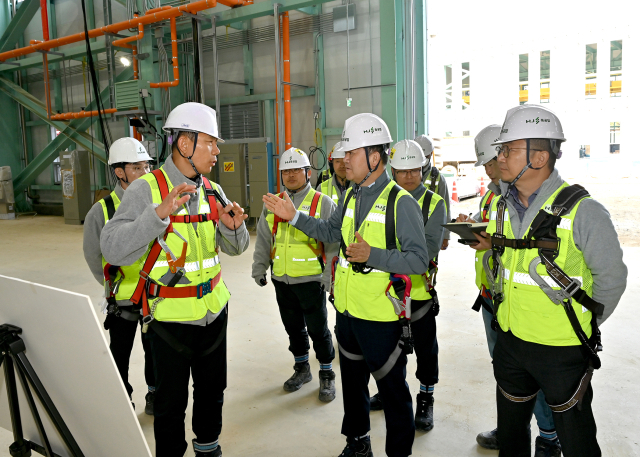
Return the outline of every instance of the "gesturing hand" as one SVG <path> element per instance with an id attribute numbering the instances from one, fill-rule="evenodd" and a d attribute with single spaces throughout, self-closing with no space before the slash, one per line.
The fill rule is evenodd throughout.
<path id="1" fill-rule="evenodd" d="M 267 209 L 284 220 L 290 221 L 295 217 L 296 209 L 293 203 L 286 192 L 284 194 L 285 199 L 283 199 L 276 195 L 269 193 L 264 195 L 262 199 Z"/>
<path id="2" fill-rule="evenodd" d="M 371 251 L 371 247 L 361 236 L 357 231 L 355 234 L 357 242 L 349 245 L 346 250 L 347 260 L 352 263 L 366 263 L 370 256 Z"/>
<path id="3" fill-rule="evenodd" d="M 483 230 L 480 235 L 476 233 L 473 233 L 479 243 L 470 245 L 474 249 L 480 251 L 487 250 L 492 248 L 491 241 L 491 237 Z"/>
<path id="4" fill-rule="evenodd" d="M 241 226 L 244 220 L 248 218 L 248 215 L 244 214 L 244 209 L 235 202 L 229 204 L 223 208 L 220 202 L 216 202 L 217 207 L 220 220 L 228 229 L 232 230 L 236 229 Z M 234 212 L 234 216 L 232 218 L 229 214 L 230 210 Z"/>
<path id="5" fill-rule="evenodd" d="M 188 194 L 178 199 L 178 195 L 182 193 L 195 193 L 196 189 L 195 185 L 187 185 L 186 183 L 182 183 L 172 189 L 172 190 L 165 198 L 162 202 L 156 209 L 157 216 L 161 219 L 165 219 L 176 211 L 191 198 Z"/>

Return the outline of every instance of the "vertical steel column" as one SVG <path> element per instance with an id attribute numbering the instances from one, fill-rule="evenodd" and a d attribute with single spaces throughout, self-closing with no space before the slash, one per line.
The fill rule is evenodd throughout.
<path id="1" fill-rule="evenodd" d="M 114 87 L 115 69 L 115 57 L 112 42 L 112 37 L 105 35 L 107 70 L 109 89 L 109 102 L 108 106 L 111 108 L 115 108 L 115 91 Z M 103 15 L 105 25 L 113 23 L 111 4 L 111 0 L 103 0 Z"/>
<path id="2" fill-rule="evenodd" d="M 397 99 L 401 97 L 402 92 L 400 91 L 402 84 L 396 77 L 396 22 L 395 18 L 396 10 L 395 1 L 382 1 L 379 3 L 380 15 L 380 73 L 381 77 L 380 84 L 384 86 L 380 88 L 381 94 L 381 116 L 389 128 L 392 137 L 394 141 L 398 141 L 400 132 L 404 132 L 398 128 L 398 118 L 401 113 L 397 111 Z"/>
<path id="3" fill-rule="evenodd" d="M 428 34 L 426 20 L 426 0 L 417 0 L 415 4 L 415 67 L 416 71 L 415 76 L 415 96 L 414 94 L 416 131 L 417 134 L 428 134 L 428 94 L 427 55 Z"/>
<path id="4" fill-rule="evenodd" d="M 204 86 L 204 69 L 202 43 L 202 28 L 199 20 L 195 19 L 192 19 L 193 47 L 194 55 L 193 54 L 194 62 L 194 81 L 196 102 L 203 103 L 205 102 Z"/>
<path id="5" fill-rule="evenodd" d="M 276 81 L 277 95 L 277 113 L 278 147 L 277 154 L 278 158 L 285 151 L 284 106 L 283 74 L 281 51 L 281 44 L 280 9 L 280 3 L 274 3 L 274 18 L 275 40 Z"/>
<path id="6" fill-rule="evenodd" d="M 218 126 L 218 131 L 221 135 L 221 122 L 220 105 L 219 82 L 218 64 L 217 41 L 216 19 L 214 15 L 211 17 L 212 27 L 212 50 L 214 81 L 214 94 L 216 106 L 216 118 Z"/>
<path id="7" fill-rule="evenodd" d="M 319 118 L 320 122 L 320 129 L 322 133 L 326 127 L 326 113 L 325 90 L 324 54 L 323 34 L 319 33 L 316 39 L 317 47 L 316 45 L 318 70 L 318 86 L 316 89 L 318 93 L 318 103 L 320 107 L 320 114 Z M 326 137 L 323 132 L 322 137 L 322 149 L 327 153 L 327 142 Z M 321 10 L 318 14 L 322 14 Z M 328 169 L 328 162 L 326 166 Z"/>
<path id="8" fill-rule="evenodd" d="M 251 22 L 252 21 L 248 20 L 243 22 L 243 31 L 247 37 L 247 43 L 243 47 L 244 76 L 245 88 L 245 95 L 252 95 L 254 92 L 254 81 L 253 62 L 253 58 L 252 45 L 248 41 L 248 31 L 250 30 Z"/>

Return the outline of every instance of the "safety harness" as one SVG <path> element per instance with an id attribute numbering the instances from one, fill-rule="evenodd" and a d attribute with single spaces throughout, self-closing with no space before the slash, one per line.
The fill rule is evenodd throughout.
<path id="1" fill-rule="evenodd" d="M 439 182 L 439 171 L 434 165 L 433 167 L 432 165 L 430 174 L 431 178 L 431 181 L 429 185 L 429 190 L 433 192 L 436 192 L 436 188 Z"/>
<path id="2" fill-rule="evenodd" d="M 494 310 L 482 297 L 492 300 L 491 291 L 483 285 L 481 291 L 472 307 L 472 310 L 479 312 L 481 308 L 483 308 L 492 315 L 494 314 Z M 490 192 L 485 203 L 480 212 L 482 222 L 489 222 L 489 215 L 492 201 L 496 195 L 493 191 L 488 191 Z M 487 255 L 485 252 L 485 256 Z"/>
<path id="3" fill-rule="evenodd" d="M 539 259 L 535 259 L 529 266 L 529 274 L 554 304 L 562 305 L 573 329 L 589 357 L 589 364 L 586 372 L 573 396 L 566 402 L 560 405 L 549 405 L 553 412 L 565 412 L 575 405 L 581 410 L 582 399 L 592 377 L 594 369 L 599 369 L 602 363 L 597 353 L 602 350 L 601 338 L 596 319 L 604 313 L 604 305 L 593 300 L 582 288 L 579 280 L 570 278 L 554 261 L 559 254 L 559 241 L 556 231 L 561 221 L 561 216 L 568 214 L 579 201 L 589 196 L 588 191 L 578 184 L 566 187 L 558 193 L 551 206 L 551 213 L 541 209 L 533 220 L 527 236 L 522 239 L 508 239 L 503 235 L 506 201 L 502 197 L 497 203 L 496 233 L 491 236 L 492 246 L 493 270 L 487 275 L 489 282 L 493 284 L 494 316 L 492 322 L 492 328 L 497 331 L 498 326 L 497 317 L 498 310 L 505 297 L 502 288 L 502 275 L 504 268 L 501 257 L 506 247 L 514 249 L 538 249 Z M 576 301 L 592 313 L 592 344 L 583 330 L 572 306 L 572 300 Z M 561 289 L 553 290 L 537 272 L 536 268 L 539 263 L 543 264 L 548 274 Z"/>
<path id="4" fill-rule="evenodd" d="M 143 313 L 143 332 L 150 328 L 171 346 L 175 350 L 189 359 L 205 356 L 217 349 L 226 334 L 226 319 L 227 313 L 223 310 L 225 321 L 223 328 L 212 346 L 205 350 L 197 353 L 179 341 L 160 324 L 154 317 L 156 306 L 166 298 L 183 298 L 196 297 L 200 299 L 212 292 L 221 279 L 221 271 L 210 280 L 194 286 L 175 287 L 186 273 L 184 266 L 187 242 L 173 227 L 173 223 L 202 223 L 211 221 L 217 226 L 219 218 L 216 202 L 216 192 L 209 180 L 203 175 L 202 179 L 211 213 L 204 214 L 175 216 L 169 215 L 170 223 L 166 231 L 154 241 L 140 273 L 140 278 L 131 300 L 135 304 L 141 304 Z M 167 285 L 159 284 L 149 276 L 154 265 L 164 249 L 171 271 L 174 275 Z M 184 240 L 182 254 L 178 259 L 166 246 L 166 239 L 169 233 L 174 233 Z M 164 173 L 159 169 L 152 172 L 157 181 L 162 201 L 170 194 Z M 148 300 L 152 300 L 151 306 Z"/>
<path id="5" fill-rule="evenodd" d="M 288 223 L 289 221 L 281 218 L 274 213 L 274 218 L 271 239 L 271 248 L 270 257 L 272 266 L 276 253 L 276 237 L 279 223 L 285 222 Z M 315 248 L 309 243 L 309 247 L 317 258 L 322 271 L 324 272 L 326 262 L 326 258 L 322 242 L 320 242 L 314 239 L 319 248 Z M 315 191 L 310 208 L 309 216 L 313 218 L 315 217 L 320 199 L 323 195 L 319 192 Z M 284 197 L 284 191 L 279 196 L 282 200 Z"/>

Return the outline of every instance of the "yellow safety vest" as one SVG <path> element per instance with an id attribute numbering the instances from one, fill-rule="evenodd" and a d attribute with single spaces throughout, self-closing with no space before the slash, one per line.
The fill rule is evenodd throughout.
<path id="1" fill-rule="evenodd" d="M 390 280 L 390 273 L 374 269 L 368 274 L 355 273 L 352 269 L 352 265 L 345 258 L 343 252 L 340 252 L 335 271 L 335 281 L 334 286 L 335 306 L 338 312 L 342 313 L 346 311 L 354 317 L 366 320 L 385 322 L 398 320 L 392 304 L 385 294 L 386 288 Z M 397 185 L 392 179 L 374 203 L 370 211 L 357 230 L 364 240 L 373 248 L 386 249 L 385 216 L 387 210 L 389 195 L 392 188 Z M 342 235 L 343 241 L 347 246 L 355 241 L 355 199 L 351 198 L 345 209 L 342 224 Z M 405 195 L 410 196 L 409 192 L 400 189 L 394 203 L 394 214 L 397 214 L 397 205 L 400 198 Z M 353 189 L 349 188 L 345 193 L 345 201 Z M 399 251 L 401 247 L 396 235 L 396 246 Z M 396 217 L 394 223 L 398 223 Z"/>
<path id="2" fill-rule="evenodd" d="M 515 336 L 525 341 L 552 346 L 572 346 L 581 344 L 562 306 L 553 303 L 529 274 L 529 266 L 538 256 L 538 249 L 519 249 L 505 248 L 501 258 L 505 270 L 502 279 L 504 298 L 499 307 L 497 315 L 498 322 L 503 331 L 511 330 Z M 578 207 L 583 199 L 578 202 L 566 216 L 562 216 L 556 232 L 559 240 L 559 253 L 554 262 L 568 275 L 581 281 L 583 290 L 591 297 L 593 286 L 593 278 L 581 252 L 575 244 L 573 236 L 573 225 Z M 572 305 L 583 330 L 589 338 L 592 333 L 592 313 L 574 300 Z M 497 203 L 502 197 L 497 197 L 492 200 L 490 220 L 487 232 L 492 235 L 497 232 Z M 536 271 L 555 291 L 559 289 L 542 264 L 537 264 Z M 510 239 L 514 237 L 507 208 L 505 212 L 503 234 Z M 542 207 L 545 211 L 549 211 L 558 193 L 568 185 L 566 182 L 552 194 Z"/>
<path id="3" fill-rule="evenodd" d="M 136 288 L 139 278 L 139 273 L 142 267 L 143 262 L 140 259 L 133 264 L 128 266 L 120 266 L 120 269 L 124 277 L 121 282 L 115 297 L 116 300 L 129 300 L 132 296 Z M 120 201 L 114 190 L 109 196 L 104 198 L 99 201 L 102 207 L 105 222 L 105 226 L 107 224 L 119 206 L 120 205 Z M 119 281 L 122 276 L 119 271 L 113 281 Z M 103 272 L 107 263 L 103 256 L 102 259 Z M 107 201 L 109 198 L 113 204 L 113 208 L 111 211 L 109 207 L 110 205 Z"/>
<path id="4" fill-rule="evenodd" d="M 321 183 L 320 192 L 325 195 L 329 196 L 332 200 L 337 206 L 340 195 L 340 191 L 334 186 L 333 181 L 333 176 L 331 178 Z"/>
<path id="5" fill-rule="evenodd" d="M 197 223 L 197 230 L 192 223 L 173 223 L 173 228 L 181 234 L 188 241 L 185 264 L 186 278 L 190 284 L 177 284 L 175 288 L 198 285 L 209 281 L 220 273 L 221 268 L 217 251 L 216 238 L 216 224 L 212 221 Z M 224 307 L 230 298 L 230 294 L 224 282 L 220 280 L 210 293 L 206 293 L 202 298 L 193 297 L 177 298 L 166 298 L 158 302 L 154 315 L 155 319 L 159 321 L 192 321 L 201 319 L 210 311 L 216 315 Z M 159 278 L 170 272 L 168 262 L 163 251 L 156 261 L 149 275 L 153 280 L 163 285 Z M 151 189 L 153 202 L 159 204 L 163 201 L 157 179 L 152 172 L 139 178 L 147 181 Z M 168 233 L 166 240 L 167 244 L 176 257 L 181 255 L 183 247 L 183 241 L 174 233 Z M 200 195 L 198 214 L 207 214 L 211 212 L 209 204 L 202 187 L 198 190 Z M 169 192 L 174 188 L 163 168 L 159 168 L 166 180 Z M 184 205 L 175 216 L 188 216 L 188 211 Z M 144 263 L 149 252 L 140 260 Z M 212 187 L 217 190 L 217 185 L 212 182 Z"/>
<path id="6" fill-rule="evenodd" d="M 322 274 L 322 268 L 318 258 L 321 253 L 321 244 L 314 239 L 309 238 L 305 233 L 295 228 L 286 221 L 278 221 L 275 239 L 275 249 L 272 269 L 274 276 L 281 276 L 286 275 L 292 277 L 314 276 Z M 316 191 L 311 188 L 299 208 L 300 212 L 309 215 L 311 210 L 312 204 Z M 266 218 L 270 230 L 273 234 L 275 214 L 268 210 Z M 322 196 L 318 193 L 320 197 L 313 217 L 319 220 L 321 213 Z"/>

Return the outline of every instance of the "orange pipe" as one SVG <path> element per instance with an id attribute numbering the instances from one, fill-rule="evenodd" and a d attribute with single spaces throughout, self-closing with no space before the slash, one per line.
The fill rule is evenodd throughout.
<path id="1" fill-rule="evenodd" d="M 83 110 L 78 112 L 73 112 L 58 114 L 51 116 L 50 120 L 66 120 L 97 116 L 98 114 L 98 110 L 90 111 L 85 111 Z M 114 108 L 108 108 L 110 109 L 100 110 L 101 114 L 110 114 L 114 113 L 118 110 Z"/>
<path id="2" fill-rule="evenodd" d="M 286 11 L 283 15 L 282 29 L 283 39 L 283 82 L 290 82 L 290 36 L 289 15 Z M 292 147 L 291 126 L 291 86 L 285 84 L 283 85 L 284 105 L 285 137 L 285 151 Z"/>
<path id="3" fill-rule="evenodd" d="M 133 64 L 134 80 L 138 80 L 138 71 L 137 50 L 137 45 L 131 45 L 127 43 L 139 40 L 144 37 L 144 27 L 141 23 L 138 26 L 139 34 L 129 37 L 116 40 L 112 42 L 112 45 L 127 48 L 132 50 Z M 134 17 L 138 17 L 137 13 Z"/>
<path id="4" fill-rule="evenodd" d="M 146 15 L 152 14 L 161 11 L 166 10 L 172 8 L 171 6 L 163 6 L 161 7 L 155 8 L 148 10 L 147 11 L 145 14 Z"/>
<path id="5" fill-rule="evenodd" d="M 51 108 L 50 85 L 48 62 L 48 56 L 45 52 L 43 56 L 44 87 L 47 112 L 47 117 L 51 118 Z M 50 39 L 48 20 L 48 6 L 46 0 L 40 0 L 41 19 L 43 34 L 43 40 L 46 41 Z"/>
<path id="6" fill-rule="evenodd" d="M 170 17 L 171 33 L 172 56 L 173 70 L 173 76 L 174 80 L 172 82 L 168 82 L 150 83 L 150 88 L 163 88 L 174 87 L 179 84 L 178 52 L 177 41 L 177 36 L 176 21 L 175 17 Z"/>
<path id="7" fill-rule="evenodd" d="M 0 62 L 13 58 L 33 53 L 42 50 L 48 50 L 69 44 L 85 40 L 85 35 L 89 38 L 96 38 L 104 35 L 104 32 L 117 33 L 124 30 L 159 22 L 180 16 L 184 12 L 195 14 L 200 11 L 215 7 L 217 3 L 216 0 L 200 0 L 195 2 L 175 7 L 170 7 L 158 12 L 147 14 L 141 17 L 131 19 L 89 30 L 87 34 L 83 32 L 27 46 L 13 50 L 0 53 Z"/>
<path id="8" fill-rule="evenodd" d="M 253 0 L 244 0 L 246 1 L 240 0 L 218 0 L 218 4 L 219 3 L 232 8 L 246 5 L 253 4 Z"/>

